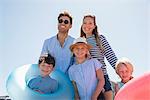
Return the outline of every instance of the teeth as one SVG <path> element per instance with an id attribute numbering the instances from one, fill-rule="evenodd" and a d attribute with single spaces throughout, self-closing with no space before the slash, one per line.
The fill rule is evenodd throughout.
<path id="1" fill-rule="evenodd" d="M 91 30 L 89 28 L 85 28 L 86 32 L 87 31 Z"/>
<path id="2" fill-rule="evenodd" d="M 49 71 L 41 70 L 44 72 L 48 72 Z"/>
<path id="3" fill-rule="evenodd" d="M 66 27 L 62 25 L 59 27 L 64 28 Z"/>

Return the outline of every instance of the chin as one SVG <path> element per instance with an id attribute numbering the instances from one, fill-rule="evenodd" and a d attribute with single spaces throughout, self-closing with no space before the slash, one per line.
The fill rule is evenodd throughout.
<path id="1" fill-rule="evenodd" d="M 43 73 L 42 76 L 46 76 L 50 74 L 48 73 Z"/>

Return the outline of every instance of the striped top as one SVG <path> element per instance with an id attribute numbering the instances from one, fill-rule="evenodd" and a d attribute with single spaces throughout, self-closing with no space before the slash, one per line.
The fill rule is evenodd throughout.
<path id="1" fill-rule="evenodd" d="M 87 37 L 87 42 L 94 47 L 90 49 L 90 53 L 92 57 L 93 58 L 97 58 L 102 64 L 103 65 L 102 68 L 104 75 L 107 75 L 106 65 L 104 61 L 104 57 L 106 57 L 107 60 L 115 70 L 115 65 L 117 61 L 117 58 L 114 52 L 104 36 L 103 35 L 99 35 L 100 41 L 101 39 L 103 49 L 100 49 L 96 42 L 95 36 L 93 35 L 89 37 Z"/>

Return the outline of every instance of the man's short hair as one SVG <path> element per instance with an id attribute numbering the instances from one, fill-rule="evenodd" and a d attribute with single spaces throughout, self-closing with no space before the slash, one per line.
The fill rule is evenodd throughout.
<path id="1" fill-rule="evenodd" d="M 70 13 L 66 12 L 62 12 L 64 13 L 60 13 L 58 17 L 58 21 L 59 19 L 59 18 L 63 16 L 67 16 L 70 20 L 70 24 L 72 24 L 72 16 L 68 14 Z"/>

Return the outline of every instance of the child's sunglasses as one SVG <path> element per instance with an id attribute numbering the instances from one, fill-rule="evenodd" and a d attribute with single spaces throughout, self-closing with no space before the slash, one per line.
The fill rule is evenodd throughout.
<path id="1" fill-rule="evenodd" d="M 67 20 L 59 19 L 58 21 L 59 23 L 63 23 L 64 21 L 64 24 L 68 24 L 70 22 Z"/>

